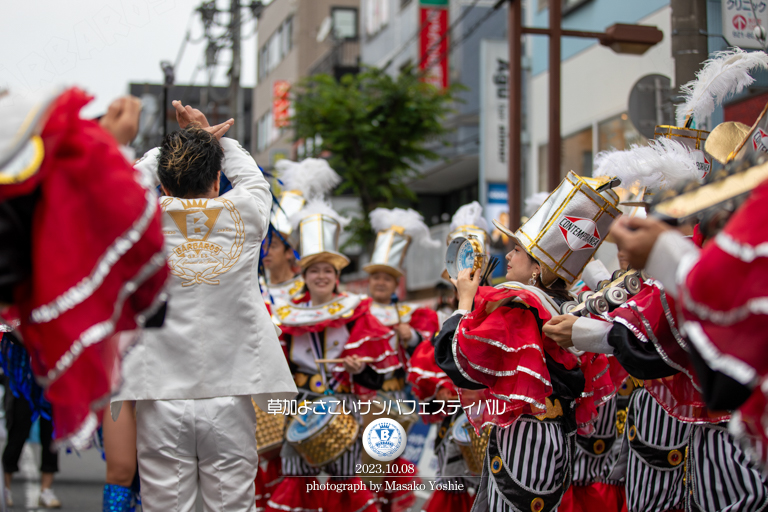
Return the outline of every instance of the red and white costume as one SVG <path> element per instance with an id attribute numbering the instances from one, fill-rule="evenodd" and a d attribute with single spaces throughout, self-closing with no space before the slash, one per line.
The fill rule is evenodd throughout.
<path id="1" fill-rule="evenodd" d="M 59 94 L 51 94 L 31 104 L 10 94 L 0 96 L 5 122 L 0 139 L 0 201 L 12 207 L 11 201 L 38 194 L 31 217 L 30 246 L 17 249 L 30 252 L 24 258 L 29 265 L 29 274 L 15 286 L 13 301 L 21 313 L 19 330 L 32 359 L 33 370 L 46 389 L 46 398 L 52 403 L 56 438 L 80 446 L 87 444 L 100 419 L 96 412 L 103 407 L 120 379 L 120 348 L 115 334 L 140 327 L 158 309 L 156 301 L 167 276 L 157 195 L 141 186 L 131 165 L 123 156 L 115 140 L 94 121 L 81 119 L 79 112 L 92 98 L 74 87 Z"/>
<path id="2" fill-rule="evenodd" d="M 313 304 L 310 291 L 299 299 L 274 309 L 273 315 L 282 331 L 281 340 L 295 382 L 303 397 L 310 399 L 330 394 L 345 404 L 345 408 L 360 419 L 354 401 L 371 400 L 383 382 L 385 374 L 402 366 L 397 354 L 390 346 L 391 329 L 383 326 L 370 312 L 371 298 L 349 293 L 334 293 L 332 300 L 323 304 Z M 307 463 L 296 449 L 286 442 L 281 452 L 283 480 L 277 485 L 267 503 L 267 511 L 300 512 L 326 510 L 343 510 L 373 512 L 378 510 L 374 493 L 368 489 L 357 492 L 306 492 L 306 487 L 322 469 L 331 476 L 331 481 L 362 485 L 362 480 L 356 474 L 357 465 L 361 463 L 362 444 L 359 436 L 340 456 L 322 468 Z M 306 270 L 316 263 L 331 264 L 338 272 L 350 262 L 347 257 L 337 251 L 338 235 L 343 219 L 325 203 L 311 201 L 295 220 L 301 227 L 301 265 Z M 362 372 L 352 377 L 340 363 L 317 363 L 319 359 L 340 359 L 348 356 L 365 357 L 366 365 Z"/>

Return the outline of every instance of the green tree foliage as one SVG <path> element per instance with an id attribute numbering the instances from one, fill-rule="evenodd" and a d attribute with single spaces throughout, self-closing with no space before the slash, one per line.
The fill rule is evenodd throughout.
<path id="1" fill-rule="evenodd" d="M 365 216 L 354 220 L 349 227 L 354 234 L 351 242 L 366 245 L 373 237 L 367 214 L 377 207 L 391 207 L 415 200 L 415 195 L 406 184 L 418 175 L 417 165 L 425 160 L 436 160 L 440 156 L 432 150 L 449 130 L 444 124 L 445 117 L 452 112 L 452 105 L 461 86 L 454 85 L 445 90 L 441 90 L 420 80 L 417 73 L 408 69 L 395 78 L 376 68 L 366 68 L 358 75 L 346 75 L 339 81 L 328 75 L 313 75 L 302 81 L 294 91 L 294 116 L 291 120 L 297 139 L 321 140 L 321 146 L 315 152 L 329 155 L 329 163 L 344 179 L 336 193 L 350 192 L 360 197 Z"/>

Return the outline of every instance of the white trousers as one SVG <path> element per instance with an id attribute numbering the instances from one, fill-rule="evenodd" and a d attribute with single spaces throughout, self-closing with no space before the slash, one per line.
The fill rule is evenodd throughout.
<path id="1" fill-rule="evenodd" d="M 194 512 L 198 490 L 198 481 L 205 512 L 255 512 L 255 481 L 258 465 L 258 457 L 255 436 L 256 419 L 250 396 L 191 400 L 142 400 L 136 402 L 137 446 L 143 510 L 147 512 Z"/>

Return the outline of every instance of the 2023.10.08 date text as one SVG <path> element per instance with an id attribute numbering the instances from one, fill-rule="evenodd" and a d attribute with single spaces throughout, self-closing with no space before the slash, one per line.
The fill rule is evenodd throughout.
<path id="1" fill-rule="evenodd" d="M 415 465 L 411 464 L 392 464 L 389 463 L 385 464 L 356 464 L 355 469 L 355 473 L 360 474 L 413 474 L 417 471 Z"/>

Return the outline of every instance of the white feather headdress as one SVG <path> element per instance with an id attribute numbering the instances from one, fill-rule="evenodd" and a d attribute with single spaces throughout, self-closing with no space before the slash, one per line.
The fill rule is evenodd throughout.
<path id="1" fill-rule="evenodd" d="M 700 175 L 694 158 L 687 147 L 671 139 L 662 138 L 650 142 L 648 146 L 633 145 L 631 149 L 622 151 L 617 150 L 600 152 L 595 159 L 595 169 L 593 176 L 618 177 L 621 181 L 621 187 L 627 189 L 633 186 L 647 187 L 649 191 L 658 191 L 673 187 L 682 182 L 691 179 L 699 179 Z"/>
<path id="2" fill-rule="evenodd" d="M 342 216 L 334 210 L 330 202 L 320 197 L 314 197 L 307 202 L 305 206 L 301 210 L 290 217 L 291 224 L 294 230 L 297 229 L 302 220 L 312 215 L 319 214 L 328 216 L 336 220 L 342 229 L 348 225 L 351 219 Z"/>
<path id="3" fill-rule="evenodd" d="M 533 215 L 549 196 L 551 192 L 538 192 L 526 198 L 524 202 L 524 215 L 529 218 L 533 216 Z"/>
<path id="4" fill-rule="evenodd" d="M 278 161 L 275 166 L 279 178 L 282 182 L 284 191 L 297 190 L 307 199 L 326 194 L 341 182 L 341 177 L 331 168 L 325 159 L 309 158 L 297 163 L 286 159 Z"/>
<path id="5" fill-rule="evenodd" d="M 696 74 L 698 78 L 680 87 L 687 101 L 677 107 L 677 125 L 683 127 L 688 117 L 692 116 L 697 123 L 701 122 L 706 118 L 729 96 L 740 92 L 755 81 L 749 73 L 750 69 L 768 69 L 768 55 L 763 51 L 749 52 L 736 48 L 737 49 L 716 52 L 712 58 L 706 61 L 703 68 Z"/>
<path id="6" fill-rule="evenodd" d="M 372 228 L 375 232 L 384 231 L 395 226 L 403 228 L 405 234 L 411 237 L 411 239 L 424 246 L 438 247 L 441 245 L 439 241 L 432 239 L 427 225 L 424 223 L 422 215 L 412 209 L 392 208 L 394 209 L 376 208 L 371 212 L 369 216 Z"/>
<path id="7" fill-rule="evenodd" d="M 455 231 L 458 227 L 466 225 L 473 225 L 478 227 L 487 232 L 489 231 L 488 223 L 483 216 L 483 208 L 476 200 L 459 208 L 452 218 L 450 229 L 451 232 Z"/>

